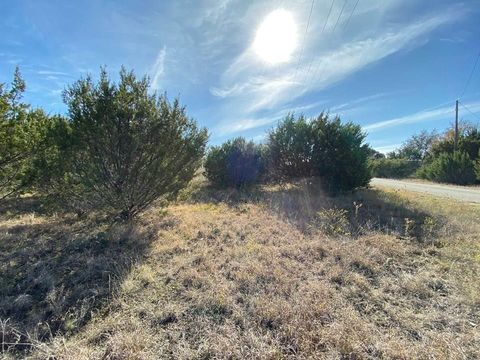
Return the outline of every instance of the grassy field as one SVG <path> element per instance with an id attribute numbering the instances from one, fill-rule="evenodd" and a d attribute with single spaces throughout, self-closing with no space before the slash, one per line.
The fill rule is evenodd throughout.
<path id="1" fill-rule="evenodd" d="M 131 224 L 112 224 L 100 217 L 78 219 L 72 215 L 60 215 L 46 211 L 33 196 L 3 206 L 0 218 L 0 354 L 6 358 L 59 359 L 198 359 L 221 358 L 412 359 L 480 359 L 480 207 L 414 194 L 378 189 L 366 189 L 351 195 L 334 198 L 325 197 L 318 185 L 307 180 L 282 186 L 262 186 L 248 192 L 212 190 L 199 178 L 179 201 L 166 209 L 153 208 Z"/>

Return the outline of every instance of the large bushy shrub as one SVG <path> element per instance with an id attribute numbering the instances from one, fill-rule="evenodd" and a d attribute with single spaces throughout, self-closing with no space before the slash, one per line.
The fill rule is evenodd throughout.
<path id="1" fill-rule="evenodd" d="M 442 153 L 437 156 L 429 163 L 420 168 L 417 173 L 419 177 L 434 181 L 450 183 L 462 185 L 472 184 L 475 183 L 475 178 L 474 163 L 466 152 L 457 152 L 455 153 Z"/>
<path id="2" fill-rule="evenodd" d="M 328 115 L 322 113 L 316 118 L 312 120 L 313 142 L 312 162 L 314 174 L 321 177 L 327 189 L 333 193 L 352 190 L 359 187 L 366 186 L 369 182 L 371 178 L 371 174 L 368 165 L 369 148 L 364 142 L 366 134 L 362 130 L 360 126 L 350 122 L 346 123 L 342 123 L 339 117 L 329 118 Z"/>
<path id="3" fill-rule="evenodd" d="M 275 176 L 279 175 L 284 178 L 292 178 L 308 176 L 320 176 L 327 190 L 333 193 L 341 191 L 346 191 L 367 185 L 371 177 L 368 165 L 368 158 L 372 150 L 364 143 L 365 135 L 359 126 L 352 123 L 342 123 L 338 117 L 332 119 L 326 114 L 322 113 L 314 119 L 306 120 L 304 116 L 295 117 L 291 114 L 281 121 L 277 127 L 269 133 L 268 152 L 270 157 L 269 172 Z"/>
<path id="4" fill-rule="evenodd" d="M 419 167 L 420 165 L 420 161 L 415 161 L 402 158 L 380 158 L 376 159 L 369 159 L 369 164 L 373 177 L 390 178 L 403 178 L 412 176 Z"/>
<path id="5" fill-rule="evenodd" d="M 269 168 L 270 177 L 279 178 L 285 178 L 289 179 L 310 176 L 312 175 L 312 168 L 313 136 L 312 125 L 302 114 L 297 118 L 292 114 L 288 114 L 277 126 L 269 132 L 268 140 Z"/>
<path id="6" fill-rule="evenodd" d="M 91 208 L 113 212 L 124 218 L 130 218 L 156 201 L 171 200 L 192 178 L 196 170 L 201 164 L 208 135 L 206 129 L 199 129 L 194 121 L 188 117 L 184 109 L 176 99 L 172 104 L 165 97 L 149 94 L 149 82 L 147 78 L 137 79 L 133 73 L 121 69 L 119 84 L 113 83 L 102 68 L 99 81 L 95 84 L 90 77 L 80 80 L 68 88 L 64 94 L 64 100 L 68 107 L 70 125 L 63 137 L 68 146 L 62 152 L 63 174 L 59 182 L 63 195 L 80 210 L 87 210 Z"/>
<path id="7" fill-rule="evenodd" d="M 261 179 L 265 166 L 262 154 L 262 147 L 251 141 L 247 142 L 244 138 L 239 137 L 228 141 L 219 146 L 215 146 L 210 149 L 208 153 L 204 164 L 206 177 L 214 184 L 221 187 L 232 186 L 239 187 L 253 184 Z"/>

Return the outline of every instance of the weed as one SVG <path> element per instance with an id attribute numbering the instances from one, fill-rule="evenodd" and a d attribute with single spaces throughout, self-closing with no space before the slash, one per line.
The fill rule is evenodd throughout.
<path id="1" fill-rule="evenodd" d="M 404 234 L 406 238 L 413 238 L 415 234 L 415 229 L 416 223 L 414 219 L 409 218 L 405 218 L 404 221 Z"/>
<path id="2" fill-rule="evenodd" d="M 316 217 L 314 220 L 315 227 L 317 227 L 326 234 L 332 236 L 346 236 L 350 235 L 349 226 L 350 224 L 347 217 L 349 211 L 342 209 L 333 208 L 331 209 L 323 209 L 317 212 Z"/>

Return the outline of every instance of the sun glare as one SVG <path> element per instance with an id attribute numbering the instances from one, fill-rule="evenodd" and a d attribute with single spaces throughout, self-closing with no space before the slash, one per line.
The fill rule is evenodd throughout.
<path id="1" fill-rule="evenodd" d="M 289 61 L 294 50 L 295 50 L 297 43 L 297 29 L 292 14 L 288 11 L 281 9 L 279 9 L 272 12 L 267 16 L 259 27 L 253 44 L 253 48 L 256 54 L 266 62 L 273 64 Z"/>

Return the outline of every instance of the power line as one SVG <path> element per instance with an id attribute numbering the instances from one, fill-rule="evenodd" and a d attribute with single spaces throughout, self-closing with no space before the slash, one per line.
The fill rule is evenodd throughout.
<path id="1" fill-rule="evenodd" d="M 359 0 L 357 0 L 349 17 L 346 23 L 345 24 L 344 31 L 347 28 L 351 18 L 352 18 L 353 15 L 359 2 Z"/>
<path id="2" fill-rule="evenodd" d="M 460 96 L 460 98 L 462 97 L 467 89 L 472 77 L 474 73 L 478 62 L 480 57 L 480 51 L 479 51 L 475 61 L 474 65 L 463 90 Z"/>
<path id="3" fill-rule="evenodd" d="M 321 70 L 319 74 L 318 70 L 320 69 L 320 63 L 317 67 L 317 68 L 313 74 L 315 74 L 309 78 L 313 79 L 312 80 L 316 78 L 317 76 L 317 74 L 322 75 L 323 75 L 324 72 L 326 67 L 326 62 L 324 62 Z M 348 2 L 348 0 L 345 0 L 344 5 L 343 5 L 336 22 L 334 27 L 332 31 L 332 33 L 334 32 L 341 17 L 343 13 L 345 6 Z"/>
<path id="4" fill-rule="evenodd" d="M 300 66 L 301 58 L 302 58 L 305 46 L 306 40 L 307 35 L 310 23 L 313 10 L 315 2 L 315 0 L 312 0 L 312 1 L 309 14 L 305 31 L 303 38 L 301 50 L 294 75 L 294 80 L 296 77 L 297 73 Z"/>
<path id="5" fill-rule="evenodd" d="M 331 6 L 330 6 L 328 14 L 325 21 L 324 25 L 320 34 L 320 36 L 323 35 L 324 32 L 329 20 L 332 10 L 336 0 L 332 0 Z M 309 66 L 305 74 L 305 78 L 310 71 L 314 60 L 313 57 L 309 64 Z"/>
<path id="6" fill-rule="evenodd" d="M 472 115 L 477 119 L 480 121 L 480 117 L 470 110 L 466 105 L 459 101 L 460 105 L 465 109 Z"/>
<path id="7" fill-rule="evenodd" d="M 335 0 L 333 0 L 331 5 L 325 22 L 321 32 L 321 36 L 323 34 L 327 24 L 332 11 L 333 7 L 335 3 Z"/>
<path id="8" fill-rule="evenodd" d="M 332 33 L 334 32 L 344 11 L 345 7 L 348 2 L 348 0 L 345 0 L 344 5 L 342 7 L 339 15 L 332 31 Z"/>
<path id="9" fill-rule="evenodd" d="M 324 33 L 334 6 L 336 0 L 332 0 L 325 22 L 320 33 L 320 37 Z M 312 56 L 312 59 L 309 64 L 308 68 L 306 72 L 304 71 L 303 77 L 304 79 L 309 72 L 310 72 L 314 59 Z M 297 68 L 295 72 L 295 77 L 296 77 L 298 69 L 299 69 L 300 61 L 297 65 Z M 313 2 L 312 4 L 311 11 L 313 10 Z M 311 14 L 311 12 L 309 17 L 310 19 Z"/>

